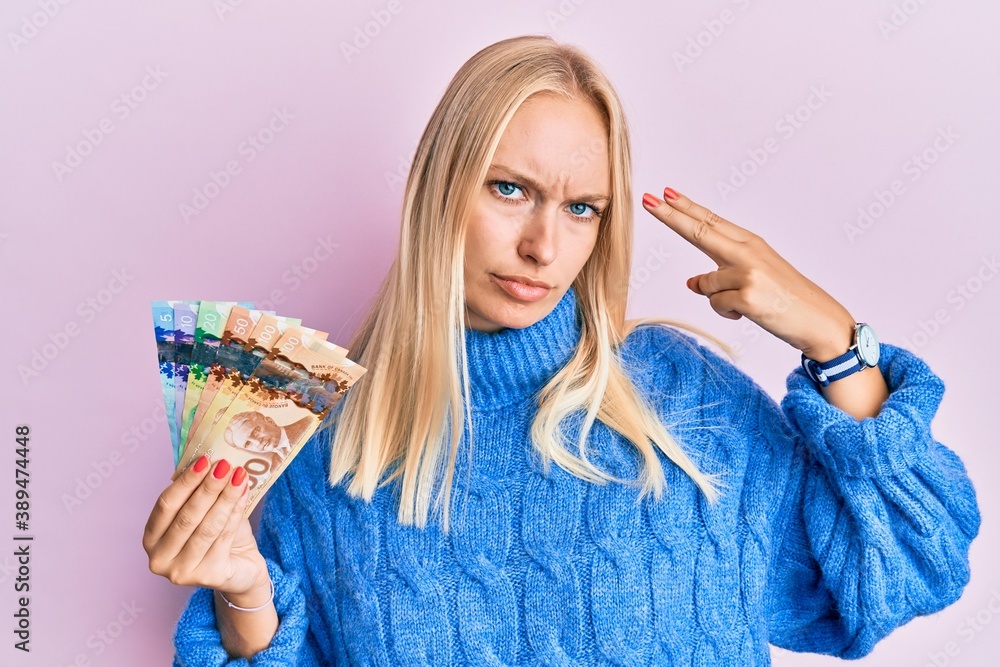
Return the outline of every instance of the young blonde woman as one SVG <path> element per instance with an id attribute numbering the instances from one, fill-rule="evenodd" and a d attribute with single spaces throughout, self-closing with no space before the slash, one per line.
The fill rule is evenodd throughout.
<path id="1" fill-rule="evenodd" d="M 642 198 L 646 211 L 709 256 L 719 267 L 687 282 L 721 317 L 746 317 L 803 353 L 779 406 L 749 377 L 669 320 L 625 321 L 632 247 L 633 201 L 628 130 L 620 101 L 605 74 L 580 50 L 541 36 L 501 40 L 474 55 L 454 77 L 420 140 L 406 188 L 398 256 L 349 349 L 368 371 L 265 496 L 257 538 L 242 513 L 246 477 L 223 461 L 200 461 L 164 490 L 150 516 L 143 539 L 152 571 L 180 585 L 198 585 L 175 630 L 176 665 L 291 665 L 769 665 L 769 646 L 858 658 L 899 625 L 956 601 L 969 579 L 968 549 L 981 524 L 975 494 L 960 459 L 930 434 L 944 385 L 922 360 L 902 348 L 879 342 L 844 307 L 777 255 L 762 239 L 671 190 Z"/>

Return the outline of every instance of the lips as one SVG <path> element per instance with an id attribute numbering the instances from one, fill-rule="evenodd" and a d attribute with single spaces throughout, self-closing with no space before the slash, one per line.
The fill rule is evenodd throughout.
<path id="1" fill-rule="evenodd" d="M 502 279 L 531 286 L 541 287 L 551 289 L 552 286 L 543 281 L 532 279 L 528 277 L 517 275 L 507 275 L 493 274 Z"/>
<path id="2" fill-rule="evenodd" d="M 539 281 L 531 281 L 533 284 L 507 278 L 503 278 L 495 274 L 491 274 L 491 279 L 512 298 L 527 303 L 535 302 L 545 297 L 550 292 L 551 287 Z"/>

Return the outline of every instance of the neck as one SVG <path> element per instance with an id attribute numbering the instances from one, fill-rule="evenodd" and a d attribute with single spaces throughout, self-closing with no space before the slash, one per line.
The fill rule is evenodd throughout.
<path id="1" fill-rule="evenodd" d="M 580 339 L 581 331 L 575 290 L 571 285 L 550 313 L 536 323 L 520 329 L 506 328 L 496 332 L 486 332 L 466 328 L 465 333 L 472 406 L 475 410 L 497 408 L 530 399 L 571 357 Z"/>

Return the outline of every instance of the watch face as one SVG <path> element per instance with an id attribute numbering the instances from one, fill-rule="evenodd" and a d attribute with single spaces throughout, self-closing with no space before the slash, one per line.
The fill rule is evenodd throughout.
<path id="1" fill-rule="evenodd" d="M 869 366 L 876 366 L 878 362 L 880 354 L 880 350 L 879 343 L 875 335 L 873 329 L 869 326 L 864 324 L 859 327 L 857 337 L 858 351 L 863 361 Z"/>

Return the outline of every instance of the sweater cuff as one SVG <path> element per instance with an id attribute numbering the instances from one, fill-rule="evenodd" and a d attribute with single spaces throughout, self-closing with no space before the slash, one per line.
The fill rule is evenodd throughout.
<path id="1" fill-rule="evenodd" d="M 860 421 L 828 402 L 817 387 L 800 366 L 787 377 L 787 393 L 780 403 L 790 422 L 802 435 L 810 450 L 828 470 L 846 477 L 878 477 L 893 476 L 906 469 L 928 450 L 933 441 L 930 426 L 944 393 L 944 383 L 930 369 L 924 361 L 906 349 L 881 342 L 879 366 L 889 390 L 889 395 L 876 417 L 869 417 Z"/>
<path id="2" fill-rule="evenodd" d="M 279 625 L 269 647 L 255 654 L 249 661 L 244 658 L 232 658 L 222 644 L 221 636 L 217 628 L 214 610 L 214 590 L 200 587 L 192 594 L 187 607 L 178 622 L 174 639 L 175 650 L 174 667 L 213 667 L 284 666 L 296 664 L 300 649 L 305 640 L 308 625 L 304 597 L 301 591 L 297 573 L 285 573 L 276 562 L 265 556 L 269 574 L 274 585 L 274 603 L 279 620 Z"/>

